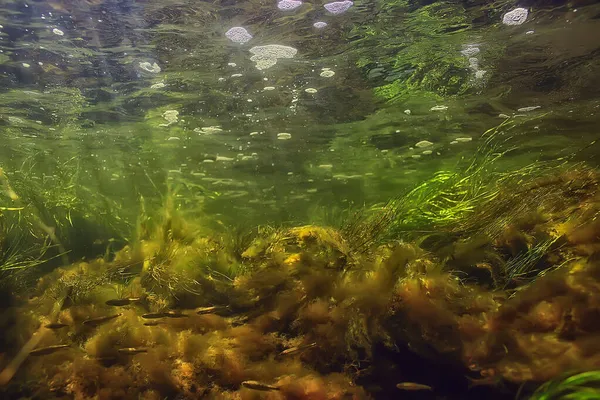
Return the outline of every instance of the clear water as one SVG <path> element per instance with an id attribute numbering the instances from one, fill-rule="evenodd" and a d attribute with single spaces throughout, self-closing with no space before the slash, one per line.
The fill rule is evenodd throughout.
<path id="1" fill-rule="evenodd" d="M 72 1 L 26 2 L 6 1 L 1 11 L 2 163 L 8 175 L 27 169 L 42 187 L 60 192 L 66 185 L 53 181 L 67 169 L 78 192 L 86 188 L 130 208 L 140 195 L 157 199 L 171 182 L 189 207 L 222 214 L 223 222 L 258 221 L 294 222 L 310 220 L 315 207 L 346 207 L 350 204 L 373 204 L 401 194 L 436 171 L 452 169 L 458 160 L 473 153 L 483 132 L 501 123 L 505 115 L 515 118 L 513 153 L 506 162 L 517 165 L 539 159 L 551 159 L 580 149 L 596 139 L 598 111 L 598 6 L 595 2 L 522 4 L 531 10 L 524 24 L 511 26 L 502 23 L 503 15 L 515 6 L 507 2 L 358 2 L 340 15 L 331 14 L 319 3 L 306 2 L 296 10 L 284 12 L 269 2 L 148 2 Z M 251 59 L 251 47 L 274 44 L 297 48 L 297 54 L 261 71 Z M 224 33 L 236 26 L 243 27 L 254 37 L 244 44 L 233 43 Z M 595 146 L 579 155 L 594 164 Z M 198 133 L 203 127 L 221 127 L 217 133 Z M 426 149 L 414 148 L 423 139 L 434 144 Z M 170 124 L 163 115 L 172 110 L 178 113 Z M 277 133 L 291 133 L 290 140 L 277 140 Z M 471 138 L 472 142 L 451 144 L 456 138 Z M 329 24 L 320 30 L 312 25 L 320 20 Z M 324 68 L 336 73 L 331 77 L 321 77 Z M 526 113 L 516 110 L 528 107 L 539 107 Z M 438 105 L 448 109 L 430 111 Z"/>

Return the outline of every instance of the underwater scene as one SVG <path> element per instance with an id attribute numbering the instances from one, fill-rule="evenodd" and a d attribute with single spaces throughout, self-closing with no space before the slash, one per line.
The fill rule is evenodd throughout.
<path id="1" fill-rule="evenodd" d="M 600 1 L 587 0 L 0 0 L 0 399 L 295 400 L 587 400 L 600 399 Z"/>

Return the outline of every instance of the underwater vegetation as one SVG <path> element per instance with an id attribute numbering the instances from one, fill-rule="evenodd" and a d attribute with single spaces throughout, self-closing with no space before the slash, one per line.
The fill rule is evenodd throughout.
<path id="1" fill-rule="evenodd" d="M 600 374 L 597 370 L 576 374 L 550 381 L 539 387 L 530 398 L 530 400 L 570 399 L 592 399 L 600 397 L 600 389 L 599 385 Z"/>
<path id="2" fill-rule="evenodd" d="M 52 237 L 34 217 L 18 207 L 2 209 L 2 282 L 4 303 L 0 323 L 4 338 L 0 350 L 0 383 L 3 398 L 147 399 L 182 398 L 250 399 L 290 399 L 485 398 L 580 399 L 597 398 L 600 320 L 600 210 L 599 173 L 585 165 L 565 162 L 538 163 L 487 183 L 480 175 L 498 158 L 486 152 L 482 158 L 454 175 L 437 175 L 429 182 L 379 208 L 349 215 L 344 226 L 262 226 L 247 233 L 218 229 L 199 214 L 194 219 L 180 210 L 173 192 L 165 196 L 161 210 L 142 211 L 125 244 L 96 257 L 68 260 L 62 239 Z M 33 231 L 47 232 L 26 237 L 9 234 L 21 225 L 11 220 L 21 213 Z M 20 196 L 8 178 L 3 177 L 4 190 L 13 203 Z M 54 261 L 39 269 L 51 252 Z M 30 251 L 25 243 L 39 244 Z"/>

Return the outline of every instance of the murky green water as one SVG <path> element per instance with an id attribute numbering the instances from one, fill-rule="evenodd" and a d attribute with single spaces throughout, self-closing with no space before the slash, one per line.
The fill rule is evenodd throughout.
<path id="1" fill-rule="evenodd" d="M 492 219 L 515 222 L 504 214 L 511 206 L 517 216 L 524 208 L 508 202 L 494 205 L 489 229 L 468 220 L 479 205 L 499 198 L 541 176 L 556 176 L 577 166 L 595 171 L 599 164 L 600 110 L 600 4 L 596 1 L 481 1 L 357 0 L 325 5 L 326 1 L 285 1 L 84 0 L 4 1 L 0 2 L 0 165 L 3 277 L 34 264 L 37 278 L 61 265 L 102 257 L 107 262 L 117 262 L 119 251 L 143 239 L 147 226 L 166 224 L 175 213 L 184 221 L 201 224 L 201 232 L 226 236 L 211 269 L 232 279 L 255 259 L 236 249 L 237 262 L 224 256 L 226 246 L 277 249 L 269 227 L 315 225 L 341 228 L 349 249 L 339 251 L 337 235 L 313 234 L 351 260 L 350 253 L 363 257 L 370 245 L 412 240 L 445 268 L 462 271 L 475 281 L 481 268 L 492 271 L 493 290 L 514 289 L 524 270 L 495 276 L 494 263 L 499 257 L 521 266 L 521 250 L 500 250 Z M 468 261 L 435 236 L 439 229 L 463 240 L 492 236 L 498 256 Z M 534 251 L 545 252 L 557 243 L 553 233 L 541 238 L 528 231 L 538 242 L 525 245 L 531 266 L 539 261 Z M 573 182 L 589 179 L 573 173 L 574 179 L 561 178 L 565 197 L 586 192 L 595 182 L 573 189 Z M 540 196 L 527 201 L 540 201 L 540 215 L 556 215 L 558 199 L 550 212 Z M 374 398 L 394 398 L 387 392 L 367 389 Z M 552 232 L 570 231 L 566 223 L 553 225 Z M 391 256 L 374 252 L 370 263 Z M 554 266 L 567 261 L 565 257 L 546 262 Z M 514 189 L 491 189 L 498 182 Z M 175 304 L 180 308 L 204 304 Z"/>
<path id="2" fill-rule="evenodd" d="M 511 116 L 517 126 L 507 134 L 517 136 L 508 165 L 555 158 L 589 144 L 597 135 L 598 89 L 598 6 L 594 2 L 533 4 L 525 23 L 513 26 L 502 24 L 502 17 L 513 5 L 507 2 L 358 2 L 338 16 L 327 12 L 320 3 L 307 3 L 287 13 L 267 2 L 157 2 L 130 3 L 53 1 L 49 2 L 4 2 L 1 16 L 3 167 L 9 175 L 27 171 L 41 186 L 61 193 L 67 182 L 53 181 L 67 169 L 77 190 L 89 190 L 131 208 L 140 194 L 153 199 L 165 194 L 167 182 L 177 189 L 188 207 L 221 213 L 226 221 L 308 221 L 314 207 L 347 207 L 349 203 L 372 204 L 396 196 L 439 170 L 450 169 L 478 146 L 481 134 Z M 275 44 L 293 47 L 298 53 L 264 70 L 257 70 L 250 48 Z M 241 45 L 227 38 L 226 31 L 237 26 L 245 28 L 253 38 Z M 592 159 L 597 147 L 581 153 L 581 159 Z M 430 148 L 415 148 L 416 143 L 425 140 L 433 143 Z M 290 133 L 290 140 L 278 140 L 278 133 Z M 312 26 L 319 21 L 328 23 L 323 29 Z M 472 142 L 453 144 L 458 137 Z M 205 127 L 220 128 L 204 134 Z M 525 113 L 518 109 L 538 107 Z"/>

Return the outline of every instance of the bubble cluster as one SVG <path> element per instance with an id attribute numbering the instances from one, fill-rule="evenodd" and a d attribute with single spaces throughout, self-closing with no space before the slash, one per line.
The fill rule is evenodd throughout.
<path id="1" fill-rule="evenodd" d="M 250 51 L 253 55 L 250 60 L 256 63 L 255 67 L 259 70 L 267 69 L 275 65 L 280 58 L 293 58 L 297 53 L 297 49 L 288 46 L 278 45 L 266 45 L 264 46 L 256 46 L 251 48 Z"/>
<path id="2" fill-rule="evenodd" d="M 61 30 L 57 28 L 55 28 L 51 31 L 55 34 L 59 36 L 63 36 L 64 34 L 65 33 Z"/>
<path id="3" fill-rule="evenodd" d="M 177 110 L 168 110 L 164 112 L 162 116 L 169 124 L 172 124 L 178 122 L 179 118 L 178 119 L 179 113 Z"/>
<path id="4" fill-rule="evenodd" d="M 193 130 L 195 132 L 201 134 L 207 135 L 211 135 L 215 133 L 219 133 L 223 131 L 223 129 L 219 126 L 210 126 L 206 127 L 198 127 Z"/>
<path id="5" fill-rule="evenodd" d="M 285 11 L 291 11 L 296 9 L 302 5 L 302 1 L 294 0 L 283 0 L 279 1 L 277 6 L 280 10 Z"/>
<path id="6" fill-rule="evenodd" d="M 140 62 L 139 65 L 140 69 L 147 72 L 156 74 L 161 72 L 161 68 L 160 67 L 156 62 L 152 64 L 149 62 Z"/>
<path id="7" fill-rule="evenodd" d="M 245 28 L 241 27 L 233 27 L 226 32 L 225 35 L 231 41 L 239 44 L 243 44 L 247 42 L 253 38 L 253 37 Z"/>
<path id="8" fill-rule="evenodd" d="M 473 57 L 480 53 L 480 49 L 477 45 L 471 44 L 464 46 L 463 50 L 461 50 L 461 54 L 466 57 Z"/>
<path id="9" fill-rule="evenodd" d="M 329 78 L 334 76 L 335 74 L 336 73 L 329 68 L 323 68 L 321 73 L 320 74 L 321 77 Z"/>
<path id="10" fill-rule="evenodd" d="M 428 147 L 432 145 L 433 145 L 433 143 L 429 141 L 425 140 L 424 140 L 417 142 L 415 145 L 415 147 L 421 148 Z"/>
<path id="11" fill-rule="evenodd" d="M 528 10 L 524 8 L 518 8 L 506 13 L 503 17 L 502 24 L 509 25 L 520 25 L 524 23 L 527 19 L 528 15 Z"/>
<path id="12" fill-rule="evenodd" d="M 353 2 L 349 0 L 345 0 L 343 1 L 338 1 L 325 4 L 324 7 L 326 10 L 335 15 L 341 14 L 347 11 L 353 4 Z"/>
<path id="13" fill-rule="evenodd" d="M 448 109 L 448 107 L 444 105 L 437 105 L 430 108 L 430 111 L 444 111 Z"/>

